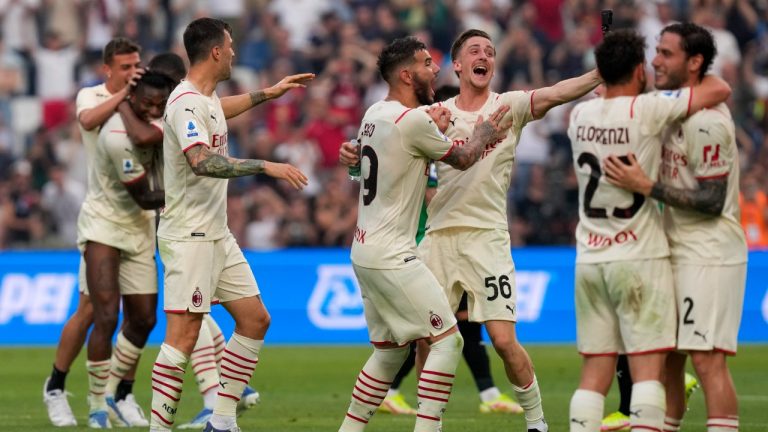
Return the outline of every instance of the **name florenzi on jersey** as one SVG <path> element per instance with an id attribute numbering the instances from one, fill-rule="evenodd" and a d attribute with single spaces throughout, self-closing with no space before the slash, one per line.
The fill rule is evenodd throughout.
<path id="1" fill-rule="evenodd" d="M 604 145 L 611 145 L 630 144 L 628 129 L 627 127 L 607 128 L 603 128 L 591 126 L 578 126 L 576 132 L 576 140 L 593 142 Z"/>

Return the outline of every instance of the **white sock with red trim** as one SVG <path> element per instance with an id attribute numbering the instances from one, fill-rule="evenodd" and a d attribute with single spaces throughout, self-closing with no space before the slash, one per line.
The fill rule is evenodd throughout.
<path id="1" fill-rule="evenodd" d="M 162 344 L 152 371 L 152 397 L 150 429 L 170 429 L 174 422 L 178 404 L 182 390 L 183 378 L 189 357 L 166 343 Z"/>
<path id="2" fill-rule="evenodd" d="M 144 349 L 136 346 L 125 337 L 121 330 L 117 336 L 116 342 L 112 353 L 110 371 L 106 387 L 106 395 L 114 395 L 118 385 L 125 376 L 138 361 Z"/>
<path id="3" fill-rule="evenodd" d="M 707 432 L 731 432 L 738 431 L 739 427 L 739 421 L 737 415 L 732 417 L 712 417 L 708 418 L 707 423 Z"/>
<path id="4" fill-rule="evenodd" d="M 600 430 L 604 409 L 604 403 L 605 397 L 601 394 L 594 391 L 582 389 L 577 389 L 571 398 L 569 414 L 569 423 L 571 432 L 581 432 L 596 431 Z"/>
<path id="5" fill-rule="evenodd" d="M 208 326 L 213 343 L 215 360 L 218 368 L 220 366 L 224 350 L 227 342 L 220 327 L 219 327 L 217 323 L 210 315 L 211 314 L 206 314 L 203 320 Z"/>
<path id="6" fill-rule="evenodd" d="M 205 408 L 213 409 L 215 399 L 216 391 L 218 387 L 219 377 L 214 350 L 213 342 L 207 321 L 203 320 L 197 341 L 192 353 L 190 361 L 197 385 L 200 392 L 203 397 Z"/>
<path id="7" fill-rule="evenodd" d="M 210 422 L 214 428 L 228 430 L 235 426 L 236 408 L 245 387 L 248 383 L 258 362 L 258 354 L 265 341 L 251 339 L 234 332 L 226 347 L 222 358 L 220 378 L 214 412 Z"/>
<path id="8" fill-rule="evenodd" d="M 89 381 L 89 393 L 88 398 L 90 411 L 107 411 L 106 394 L 106 385 L 108 380 L 111 362 L 108 358 L 107 360 L 95 361 L 87 360 L 86 363 Z"/>
<path id="9" fill-rule="evenodd" d="M 518 402 L 524 410 L 527 424 L 529 429 L 536 429 L 542 431 L 548 430 L 544 420 L 544 416 L 541 396 L 538 384 L 537 377 L 534 375 L 532 382 L 524 387 L 519 387 L 512 385 L 513 390 L 517 398 Z"/>
<path id="10" fill-rule="evenodd" d="M 364 430 L 366 425 L 386 396 L 392 382 L 408 355 L 410 349 L 407 345 L 403 347 L 388 349 L 382 349 L 374 347 L 374 351 L 359 374 L 352 392 L 351 402 L 339 432 L 360 432 Z"/>
<path id="11" fill-rule="evenodd" d="M 433 343 L 418 382 L 418 406 L 416 424 L 413 432 L 437 432 L 441 430 L 441 420 L 450 395 L 455 377 L 455 371 L 461 356 L 463 344 L 463 339 L 458 331 L 437 342 Z"/>
<path id="12" fill-rule="evenodd" d="M 630 424 L 632 429 L 658 431 L 663 431 L 666 407 L 666 399 L 664 386 L 661 382 L 653 380 L 646 380 L 648 381 L 635 382 L 632 387 L 632 393 L 630 401 Z"/>
<path id="13" fill-rule="evenodd" d="M 669 417 L 665 417 L 664 422 L 664 427 L 663 431 L 666 432 L 676 432 L 680 431 L 681 426 L 682 422 L 682 419 L 676 419 Z"/>

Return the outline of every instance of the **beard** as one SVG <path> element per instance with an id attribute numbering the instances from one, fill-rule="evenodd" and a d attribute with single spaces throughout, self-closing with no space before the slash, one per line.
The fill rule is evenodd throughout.
<path id="1" fill-rule="evenodd" d="M 666 78 L 666 82 L 663 84 L 656 83 L 655 87 L 660 90 L 675 90 L 684 87 L 686 82 L 686 78 L 684 73 L 672 73 L 668 71 Z"/>
<path id="2" fill-rule="evenodd" d="M 420 79 L 418 76 L 416 76 L 413 83 L 414 91 L 418 101 L 422 105 L 430 105 L 435 102 L 431 91 L 432 87 L 430 81 Z"/>

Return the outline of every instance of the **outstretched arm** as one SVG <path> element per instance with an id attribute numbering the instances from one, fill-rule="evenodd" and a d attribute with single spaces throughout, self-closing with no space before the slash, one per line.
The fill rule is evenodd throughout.
<path id="1" fill-rule="evenodd" d="M 306 87 L 305 83 L 313 79 L 315 75 L 311 73 L 304 73 L 285 77 L 276 84 L 268 88 L 244 94 L 234 96 L 230 96 L 221 98 L 221 105 L 226 118 L 232 118 L 268 100 L 277 98 L 294 88 L 301 88 Z"/>
<path id="2" fill-rule="evenodd" d="M 622 162 L 617 156 L 612 155 L 605 159 L 604 165 L 607 179 L 613 185 L 654 198 L 667 204 L 678 208 L 695 211 L 712 216 L 719 216 L 722 212 L 725 203 L 727 188 L 727 177 L 721 177 L 699 180 L 697 189 L 690 189 L 678 188 L 651 180 L 643 171 L 633 153 L 627 156 L 629 163 Z"/>
<path id="3" fill-rule="evenodd" d="M 556 106 L 579 98 L 596 88 L 602 81 L 596 69 L 577 77 L 568 79 L 559 82 L 550 87 L 546 87 L 535 90 L 532 99 L 532 112 L 535 119 L 541 118 L 552 108 Z"/>
<path id="4" fill-rule="evenodd" d="M 239 159 L 221 155 L 212 151 L 206 146 L 201 144 L 189 149 L 185 154 L 192 171 L 197 175 L 218 178 L 231 178 L 263 173 L 272 177 L 288 181 L 294 188 L 301 189 L 308 184 L 308 179 L 301 171 L 291 165 L 254 159 Z"/>
<path id="5" fill-rule="evenodd" d="M 126 99 L 131 89 L 141 77 L 144 73 L 144 69 L 138 69 L 130 79 L 125 87 L 108 98 L 98 105 L 84 110 L 80 112 L 77 118 L 83 129 L 90 131 L 104 124 L 114 113 L 121 102 Z"/>

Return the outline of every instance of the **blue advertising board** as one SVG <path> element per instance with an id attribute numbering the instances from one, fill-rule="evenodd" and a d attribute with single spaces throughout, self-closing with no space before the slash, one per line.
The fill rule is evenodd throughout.
<path id="1" fill-rule="evenodd" d="M 291 249 L 271 252 L 246 252 L 246 256 L 254 271 L 266 305 L 272 316 L 272 323 L 266 342 L 299 344 L 364 343 L 368 341 L 359 289 L 349 261 L 349 251 L 345 249 Z M 63 324 L 77 306 L 79 254 L 72 251 L 58 252 L 0 252 L 0 345 L 51 345 L 57 343 Z M 518 300 L 519 338 L 526 342 L 570 343 L 575 341 L 575 322 L 573 302 L 573 279 L 575 250 L 564 248 L 517 248 L 512 252 L 517 268 L 516 279 Z M 768 342 L 768 252 L 752 252 L 750 256 L 743 316 L 739 339 L 743 342 Z M 212 311 L 227 335 L 232 331 L 233 323 L 221 306 L 215 306 Z M 150 338 L 150 343 L 161 343 L 165 324 L 164 318 L 160 312 L 157 326 Z"/>

